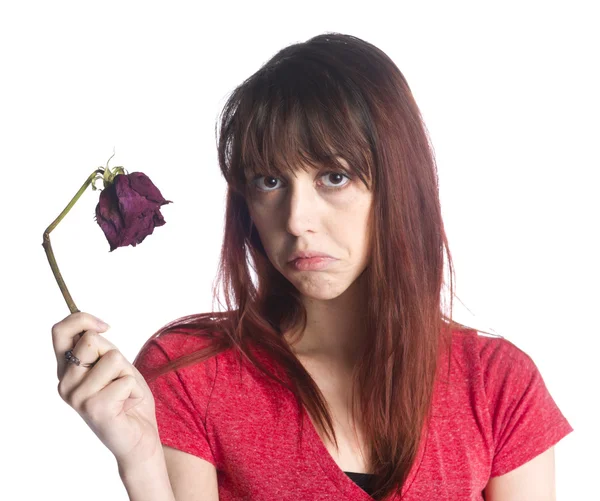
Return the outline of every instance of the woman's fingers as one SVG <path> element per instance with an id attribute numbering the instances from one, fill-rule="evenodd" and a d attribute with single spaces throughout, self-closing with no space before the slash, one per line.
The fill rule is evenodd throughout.
<path id="1" fill-rule="evenodd" d="M 100 326 L 101 321 L 92 315 L 84 312 L 78 312 L 69 315 L 51 328 L 53 345 L 57 361 L 57 378 L 61 380 L 68 365 L 75 365 L 65 359 L 65 353 L 69 350 L 74 350 L 74 355 L 81 359 L 81 363 L 90 363 L 98 359 L 98 354 L 90 354 L 83 355 L 92 358 L 82 358 L 76 353 L 74 349 L 81 338 L 79 335 L 89 330 L 102 333 L 105 329 Z M 80 366 L 76 369 L 83 371 L 89 370 Z"/>
<path id="2" fill-rule="evenodd" d="M 95 370 L 105 356 L 109 356 L 109 363 L 114 363 L 121 355 L 116 346 L 95 331 L 91 330 L 87 330 L 72 350 L 72 354 L 76 357 L 83 363 L 95 363 L 94 367 L 88 367 L 78 366 L 71 362 L 64 361 L 65 364 L 62 375 L 59 375 L 59 392 L 63 398 L 71 405 L 71 393 L 72 389 L 82 385 L 84 380 L 87 381 L 90 377 L 98 383 L 102 377 L 106 378 L 106 364 L 103 362 L 104 369 L 100 371 Z M 106 385 L 101 384 L 100 389 Z"/>
<path id="3" fill-rule="evenodd" d="M 100 412 L 109 412 L 108 406 L 111 402 L 123 405 L 122 401 L 128 398 L 141 398 L 143 394 L 142 389 L 130 383 L 138 381 L 138 377 L 133 368 L 120 351 L 115 348 L 108 351 L 100 358 L 95 366 L 89 369 L 83 380 L 71 370 L 66 372 L 60 391 L 65 393 L 64 399 L 76 410 L 101 419 Z M 121 384 L 114 386 L 113 382 L 122 380 L 130 382 L 125 385 Z M 95 333 L 94 339 L 103 337 Z M 82 343 L 86 340 L 87 332 L 82 339 Z"/>

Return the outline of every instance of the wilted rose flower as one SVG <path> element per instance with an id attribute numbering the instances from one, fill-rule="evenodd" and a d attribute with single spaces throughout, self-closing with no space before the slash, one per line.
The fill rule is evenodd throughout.
<path id="1" fill-rule="evenodd" d="M 165 221 L 160 211 L 161 206 L 172 202 L 163 198 L 160 192 L 147 176 L 140 172 L 127 173 L 122 165 L 109 169 L 107 161 L 106 168 L 100 167 L 94 170 L 60 214 L 44 231 L 42 245 L 45 251 L 52 271 L 71 313 L 80 312 L 73 300 L 58 267 L 50 241 L 50 234 L 68 213 L 90 185 L 96 191 L 95 181 L 102 180 L 104 184 L 96 209 L 95 219 L 103 231 L 110 245 L 110 252 L 119 247 L 130 245 L 135 246 L 143 241 L 145 237 L 153 233 L 154 227 L 164 225 Z"/>
<path id="2" fill-rule="evenodd" d="M 141 172 L 133 172 L 128 174 L 117 174 L 107 186 L 102 190 L 96 209 L 95 219 L 104 233 L 110 245 L 110 252 L 117 248 L 130 245 L 135 246 L 143 241 L 148 235 L 152 234 L 155 227 L 164 225 L 165 221 L 160 211 L 161 206 L 173 202 L 164 199 L 159 190 L 146 175 Z"/>

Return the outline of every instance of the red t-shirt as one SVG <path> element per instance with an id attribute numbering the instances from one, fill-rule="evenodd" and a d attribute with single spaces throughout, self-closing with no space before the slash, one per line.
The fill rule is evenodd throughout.
<path id="1" fill-rule="evenodd" d="M 299 412 L 292 394 L 267 378 L 254 367 L 239 364 L 231 348 L 206 361 L 159 377 L 150 386 L 155 399 L 159 434 L 163 444 L 205 459 L 216 466 L 220 501 L 246 500 L 259 501 L 337 500 L 368 501 L 373 499 L 341 470 L 330 455 L 307 414 Z M 454 331 L 449 385 L 436 383 L 431 424 L 423 429 L 426 435 L 402 492 L 402 501 L 443 500 L 483 500 L 482 492 L 491 477 L 502 475 L 522 465 L 554 445 L 573 430 L 551 396 L 535 364 L 528 355 L 506 339 L 485 336 L 474 331 Z M 152 341 L 135 364 L 141 373 L 204 346 L 207 340 L 172 331 Z M 265 353 L 256 351 L 269 368 L 274 367 Z M 300 435 L 300 424 L 303 418 L 305 434 Z M 447 365 L 442 365 L 443 379 L 447 373 Z M 442 354 L 442 363 L 447 362 L 447 354 Z"/>

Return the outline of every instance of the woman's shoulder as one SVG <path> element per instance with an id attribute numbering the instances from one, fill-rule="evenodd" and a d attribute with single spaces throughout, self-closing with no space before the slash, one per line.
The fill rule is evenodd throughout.
<path id="1" fill-rule="evenodd" d="M 473 329 L 462 332 L 458 331 L 453 334 L 453 347 L 458 347 L 452 359 L 460 361 L 456 366 L 460 367 L 460 373 L 467 376 L 473 388 L 482 390 L 491 409 L 498 408 L 512 401 L 527 392 L 536 391 L 540 394 L 545 394 L 546 390 L 543 378 L 532 357 L 512 341 L 500 335 L 490 335 Z"/>
<path id="2" fill-rule="evenodd" d="M 457 329 L 452 331 L 452 347 L 449 366 L 443 365 L 449 372 L 456 392 L 462 389 L 465 395 L 473 395 L 478 394 L 493 404 L 498 401 L 504 391 L 524 390 L 523 385 L 541 378 L 537 366 L 529 355 L 522 349 L 505 337 L 498 335 L 493 335 L 473 329 Z M 443 364 L 447 363 L 447 355 L 442 353 Z"/>
<path id="3" fill-rule="evenodd" d="M 231 316 L 231 312 L 205 312 L 203 313 L 195 313 L 175 318 L 162 326 L 149 337 L 139 351 L 141 352 L 162 350 L 170 358 L 185 355 L 211 345 L 219 345 L 223 337 L 223 322 Z"/>
<path id="4" fill-rule="evenodd" d="M 158 373 L 162 373 L 164 368 L 168 366 L 170 371 L 175 370 L 179 373 L 187 373 L 208 369 L 212 372 L 216 372 L 217 357 L 226 355 L 231 349 L 224 346 L 222 333 L 219 329 L 211 313 L 203 313 L 179 318 L 170 322 L 162 327 L 146 340 L 138 352 L 133 363 L 143 375 Z"/>
<path id="5" fill-rule="evenodd" d="M 250 340 L 244 341 L 245 349 L 235 344 L 224 342 L 221 333 L 208 330 L 175 329 L 164 333 L 150 340 L 146 344 L 138 356 L 138 368 L 149 371 L 176 360 L 181 362 L 181 367 L 176 370 L 184 382 L 197 381 L 207 377 L 211 380 L 216 380 L 216 385 L 226 389 L 222 392 L 250 394 L 263 387 L 273 389 L 270 381 L 254 362 L 273 374 L 281 377 L 284 373 L 274 361 L 267 349 Z M 201 357 L 200 353 L 207 354 Z"/>
<path id="6" fill-rule="evenodd" d="M 452 331 L 452 343 L 454 355 L 466 361 L 469 360 L 478 365 L 481 370 L 485 370 L 498 365 L 523 364 L 533 363 L 531 357 L 522 349 L 506 338 L 500 335 L 495 335 L 472 328 L 466 329 L 456 329 Z"/>

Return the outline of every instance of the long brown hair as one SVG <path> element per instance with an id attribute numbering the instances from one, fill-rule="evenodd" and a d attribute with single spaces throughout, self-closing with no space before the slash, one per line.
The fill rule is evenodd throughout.
<path id="1" fill-rule="evenodd" d="M 218 300 L 217 285 L 223 288 L 226 310 L 186 316 L 164 326 L 148 340 L 140 352 L 155 338 L 175 330 L 212 339 L 206 348 L 172 361 L 148 376 L 148 380 L 208 358 L 230 348 L 294 394 L 299 406 L 305 406 L 319 430 L 337 444 L 331 417 L 321 391 L 282 337 L 283 332 L 305 328 L 307 319 L 298 290 L 269 262 L 246 205 L 248 175 L 260 173 L 278 177 L 306 164 L 349 170 L 337 160 L 337 154 L 346 160 L 352 174 L 371 189 L 374 195 L 371 217 L 371 261 L 359 278 L 367 298 L 365 324 L 370 339 L 352 377 L 359 399 L 352 399 L 352 415 L 361 423 L 369 450 L 375 500 L 399 494 L 418 453 L 424 423 L 429 419 L 440 350 L 450 349 L 453 329 L 471 329 L 452 320 L 453 266 L 441 214 L 436 163 L 425 124 L 404 76 L 390 58 L 376 46 L 353 36 L 330 32 L 284 48 L 232 92 L 220 116 L 220 132 L 217 128 L 219 166 L 228 185 L 224 235 L 213 301 Z M 264 367 L 249 347 L 260 346 L 288 373 L 293 385 Z M 448 256 L 450 309 L 444 313 L 441 290 L 444 282 L 444 250 Z M 256 274 L 256 286 L 252 279 L 251 270 Z"/>

